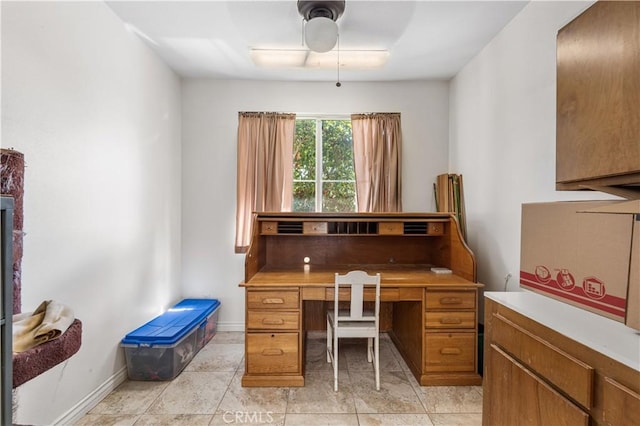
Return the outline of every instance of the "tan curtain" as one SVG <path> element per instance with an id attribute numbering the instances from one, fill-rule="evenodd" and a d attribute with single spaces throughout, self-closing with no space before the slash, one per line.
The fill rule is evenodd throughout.
<path id="1" fill-rule="evenodd" d="M 240 112 L 238 123 L 237 174 L 237 198 L 235 251 L 241 253 L 246 252 L 251 239 L 252 212 L 290 211 L 292 204 L 293 164 L 293 144 L 295 128 L 295 114 L 267 113 L 248 113 Z"/>
<path id="2" fill-rule="evenodd" d="M 355 114 L 351 116 L 354 152 L 357 202 L 359 212 L 395 212 L 402 211 L 401 190 L 401 148 L 402 142 L 400 113 L 375 113 L 373 114 Z"/>

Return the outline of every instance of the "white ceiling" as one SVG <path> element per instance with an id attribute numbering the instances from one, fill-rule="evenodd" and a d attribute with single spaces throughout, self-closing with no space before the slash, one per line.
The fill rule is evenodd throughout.
<path id="1" fill-rule="evenodd" d="M 199 77 L 268 80 L 335 81 L 337 70 L 287 69 L 260 68 L 253 64 L 249 54 L 251 48 L 301 49 L 302 40 L 302 19 L 297 10 L 297 0 L 263 1 L 106 1 L 110 8 L 157 53 L 172 68 L 183 77 Z M 362 49 L 389 49 L 390 55 L 387 64 L 381 69 L 359 70 L 340 69 L 341 81 L 386 81 L 451 78 L 471 59 L 526 5 L 527 1 L 432 1 L 426 0 L 404 1 L 379 1 L 347 0 L 345 12 L 338 20 L 341 50 Z"/>

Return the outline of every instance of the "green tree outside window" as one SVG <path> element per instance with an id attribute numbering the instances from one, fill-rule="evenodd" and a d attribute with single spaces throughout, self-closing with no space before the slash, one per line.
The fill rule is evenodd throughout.
<path id="1" fill-rule="evenodd" d="M 355 177 L 353 150 L 353 145 L 350 120 L 330 119 L 297 119 L 294 146 L 294 158 L 293 211 L 304 212 L 354 212 L 356 208 Z"/>

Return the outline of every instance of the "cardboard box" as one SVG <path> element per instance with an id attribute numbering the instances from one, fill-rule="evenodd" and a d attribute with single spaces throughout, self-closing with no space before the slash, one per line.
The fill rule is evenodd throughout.
<path id="1" fill-rule="evenodd" d="M 611 201 L 559 202 L 522 204 L 522 216 L 520 286 L 624 323 L 633 328 L 640 329 L 640 200 L 628 201 Z"/>

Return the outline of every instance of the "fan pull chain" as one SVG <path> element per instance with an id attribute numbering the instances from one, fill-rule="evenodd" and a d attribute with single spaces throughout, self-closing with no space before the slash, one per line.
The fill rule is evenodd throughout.
<path id="1" fill-rule="evenodd" d="M 340 76 L 340 37 L 338 33 L 337 40 L 337 78 L 336 87 L 341 87 Z"/>

